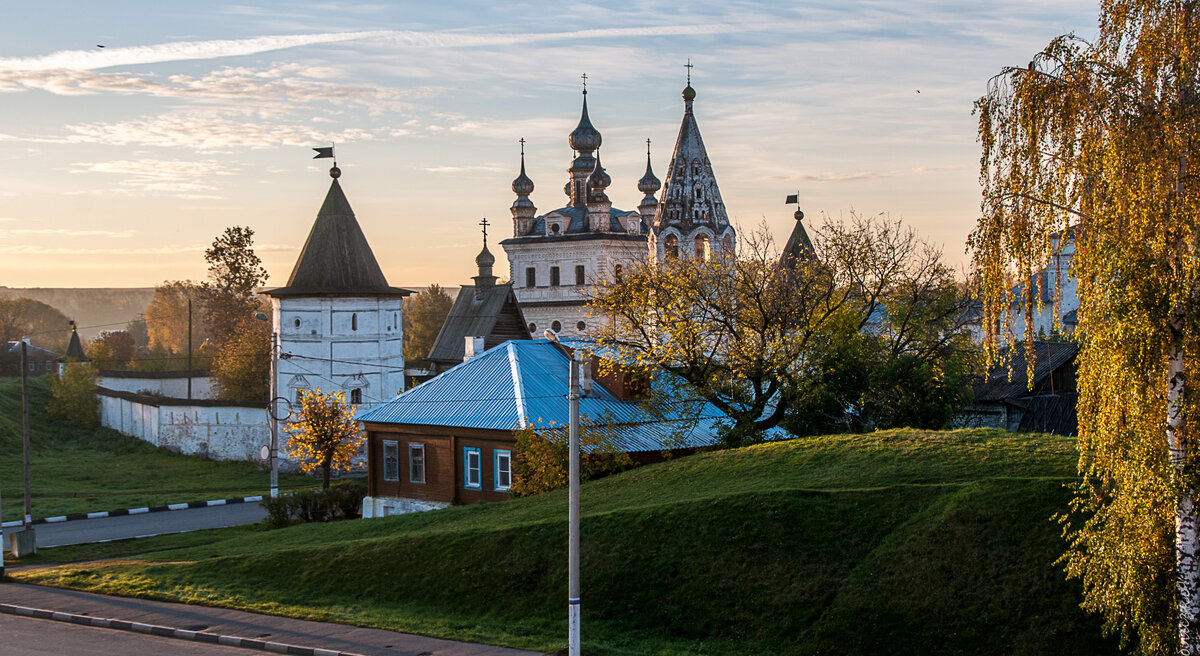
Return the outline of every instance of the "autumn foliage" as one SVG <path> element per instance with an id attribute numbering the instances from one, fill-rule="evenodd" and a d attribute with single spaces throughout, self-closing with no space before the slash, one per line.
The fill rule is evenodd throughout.
<path id="1" fill-rule="evenodd" d="M 332 468 L 348 470 L 365 437 L 354 418 L 354 409 L 345 402 L 343 391 L 325 393 L 318 389 L 301 392 L 300 407 L 297 419 L 288 426 L 289 440 L 287 445 L 289 457 L 298 463 L 302 471 L 309 473 L 321 468 L 322 472 L 323 488 L 329 488 Z"/>
<path id="2" fill-rule="evenodd" d="M 539 430 L 531 425 L 516 432 L 516 456 L 513 467 L 512 495 L 518 497 L 531 496 L 558 489 L 567 487 L 569 470 L 569 444 L 567 431 L 562 427 Z M 633 464 L 626 452 L 615 448 L 607 430 L 602 427 L 589 427 L 585 424 L 581 426 L 580 437 L 582 450 L 580 474 L 582 480 L 590 480 L 626 469 Z"/>

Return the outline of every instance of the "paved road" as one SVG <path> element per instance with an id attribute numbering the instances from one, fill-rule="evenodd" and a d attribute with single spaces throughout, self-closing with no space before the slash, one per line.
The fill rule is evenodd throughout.
<path id="1" fill-rule="evenodd" d="M 106 618 L 123 620 L 237 637 L 261 639 L 303 647 L 319 648 L 373 656 L 539 656 L 533 652 L 431 638 L 383 630 L 362 628 L 339 624 L 316 622 L 216 608 L 107 596 L 67 590 L 3 582 L 0 586 L 0 603 Z M 190 644 L 176 639 L 169 650 L 137 652 L 133 650 L 113 652 L 123 654 L 173 654 L 175 645 Z M 0 653 L 8 655 L 0 632 Z M 94 632 L 108 630 L 83 627 Z M 76 653 L 69 650 L 50 653 Z"/>
<path id="2" fill-rule="evenodd" d="M 68 521 L 34 526 L 37 544 L 39 548 L 105 541 L 248 524 L 260 521 L 266 517 L 266 512 L 256 501 L 210 507 L 122 516 Z M 17 529 L 7 528 L 6 533 Z"/>
<path id="3" fill-rule="evenodd" d="M 134 654 L 170 654 L 174 656 L 246 656 L 263 653 L 237 648 L 188 642 L 149 635 L 72 625 L 66 623 L 5 615 L 0 615 L 0 652 L 7 656 L 61 656 L 68 653 L 74 656 L 112 656 Z"/>

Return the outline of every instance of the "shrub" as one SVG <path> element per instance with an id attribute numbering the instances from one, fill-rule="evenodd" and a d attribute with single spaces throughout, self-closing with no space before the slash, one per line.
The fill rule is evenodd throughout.
<path id="1" fill-rule="evenodd" d="M 305 490 L 272 498 L 265 498 L 259 503 L 268 513 L 266 524 L 268 528 L 281 528 L 290 525 L 294 519 L 304 523 L 335 521 L 341 519 L 355 519 L 360 517 L 361 503 L 366 494 L 366 487 L 360 479 L 349 479 L 340 482 L 327 489 Z"/>
<path id="2" fill-rule="evenodd" d="M 95 426 L 99 424 L 99 402 L 96 395 L 96 369 L 89 364 L 76 362 L 68 363 L 65 373 L 51 382 L 50 389 L 52 399 L 47 405 L 47 412 L 72 422 L 88 426 Z"/>

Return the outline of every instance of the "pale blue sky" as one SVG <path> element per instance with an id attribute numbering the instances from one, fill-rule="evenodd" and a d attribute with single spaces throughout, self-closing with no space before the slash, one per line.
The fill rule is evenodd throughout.
<path id="1" fill-rule="evenodd" d="M 511 233 L 511 181 L 518 171 L 518 138 L 527 139 L 527 167 L 540 213 L 559 207 L 571 153 L 565 138 L 578 119 L 580 73 L 588 73 L 590 117 L 604 136 L 603 161 L 613 180 L 609 195 L 620 209 L 636 207 L 646 138 L 652 138 L 654 170 L 663 177 L 681 118 L 685 61 L 692 58 L 697 118 L 731 217 L 748 229 L 764 220 L 783 241 L 793 222 L 783 196 L 799 191 L 806 215 L 890 212 L 945 247 L 947 258 L 958 264 L 978 210 L 978 151 L 971 105 L 1002 65 L 1021 65 L 1057 33 L 1094 34 L 1097 9 L 1093 1 L 910 2 L 452 2 L 356 3 L 4 2 L 0 68 L 0 286 L 151 286 L 165 279 L 204 278 L 203 248 L 228 225 L 251 225 L 274 284 L 284 283 L 328 185 L 328 160 L 311 160 L 308 148 L 336 141 L 344 188 L 390 282 L 400 285 L 468 283 L 479 244 L 477 221 L 486 215 L 501 238 Z"/>

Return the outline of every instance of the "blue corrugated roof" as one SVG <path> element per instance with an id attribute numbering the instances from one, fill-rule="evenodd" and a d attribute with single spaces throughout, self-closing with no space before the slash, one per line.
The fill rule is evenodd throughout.
<path id="1" fill-rule="evenodd" d="M 553 342 L 542 339 L 507 341 L 360 415 L 357 419 L 368 422 L 460 427 L 500 430 L 513 430 L 528 424 L 551 430 L 565 427 L 568 421 L 568 391 L 569 359 Z M 653 415 L 636 402 L 620 400 L 596 383 L 591 395 L 580 400 L 581 421 L 596 426 L 605 426 L 614 447 L 630 452 L 716 444 L 716 422 L 725 417 L 713 405 L 705 403 L 689 403 Z"/>

